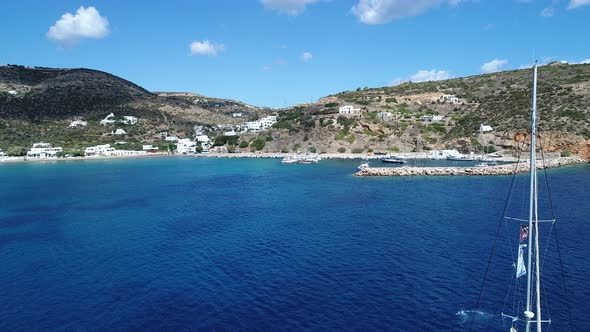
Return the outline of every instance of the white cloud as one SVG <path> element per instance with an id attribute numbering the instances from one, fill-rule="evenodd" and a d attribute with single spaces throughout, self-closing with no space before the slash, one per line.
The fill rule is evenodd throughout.
<path id="1" fill-rule="evenodd" d="M 218 53 L 224 50 L 224 44 L 213 44 L 208 40 L 203 41 L 196 41 L 192 42 L 189 46 L 191 55 L 200 55 L 217 56 Z"/>
<path id="2" fill-rule="evenodd" d="M 418 72 L 411 76 L 410 75 L 410 80 L 413 82 L 418 82 L 433 81 L 449 79 L 450 75 L 448 71 L 442 70 L 429 70 L 431 71 L 425 70 L 419 70 Z"/>
<path id="3" fill-rule="evenodd" d="M 480 0 L 392 0 L 359 0 L 357 4 L 352 7 L 351 12 L 359 18 L 360 22 L 367 24 L 382 24 L 390 22 L 394 20 L 409 16 L 416 16 L 444 3 L 447 3 L 451 6 L 456 6 L 464 2 L 477 2 Z"/>
<path id="4" fill-rule="evenodd" d="M 579 62 L 577 63 L 579 64 L 590 64 L 590 58 L 588 58 L 583 60 Z"/>
<path id="5" fill-rule="evenodd" d="M 312 4 L 320 0 L 260 0 L 261 4 L 268 10 L 274 10 L 282 14 L 286 14 L 290 16 L 296 16 L 304 12 L 308 4 Z"/>
<path id="6" fill-rule="evenodd" d="M 582 6 L 589 5 L 590 5 L 590 0 L 570 0 L 569 4 L 567 8 L 568 9 L 574 9 Z"/>
<path id="7" fill-rule="evenodd" d="M 106 17 L 102 16 L 95 7 L 90 7 L 86 8 L 82 6 L 77 11 L 75 15 L 68 13 L 63 14 L 59 20 L 52 26 L 51 26 L 46 34 L 47 38 L 54 40 L 60 43 L 64 46 L 74 46 L 80 40 L 86 38 L 98 39 L 103 38 L 109 34 L 109 23 Z"/>
<path id="8" fill-rule="evenodd" d="M 504 59 L 495 59 L 491 61 L 486 63 L 484 63 L 481 67 L 481 71 L 484 73 L 490 73 L 500 71 L 504 65 L 508 64 L 508 60 Z"/>
<path id="9" fill-rule="evenodd" d="M 307 62 L 305 61 L 310 61 L 313 57 L 312 53 L 308 52 L 304 52 L 301 57 L 301 60 Z"/>
<path id="10" fill-rule="evenodd" d="M 540 14 L 540 16 L 545 17 L 552 17 L 554 14 L 554 9 L 550 7 L 546 7 L 548 8 L 544 8 Z"/>
<path id="11" fill-rule="evenodd" d="M 390 81 L 389 84 L 391 86 L 398 85 L 409 81 L 417 83 L 421 82 L 432 81 L 444 80 L 452 78 L 450 72 L 445 70 L 438 70 L 432 69 L 434 70 L 418 70 L 415 74 L 411 75 L 408 79 L 396 78 Z"/>

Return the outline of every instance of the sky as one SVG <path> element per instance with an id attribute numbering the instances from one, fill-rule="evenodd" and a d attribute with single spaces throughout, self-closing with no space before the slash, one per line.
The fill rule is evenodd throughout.
<path id="1" fill-rule="evenodd" d="M 139 1 L 101 0 L 89 1 L 67 0 L 21 0 L 3 1 L 0 13 L 0 64 L 71 68 L 83 67 L 106 71 L 138 84 L 151 91 L 193 92 L 213 97 L 235 99 L 259 106 L 282 107 L 314 101 L 323 96 L 361 87 L 382 87 L 408 81 L 416 82 L 474 75 L 529 66 L 535 58 L 542 63 L 557 61 L 573 63 L 590 62 L 590 0 L 193 0 Z"/>

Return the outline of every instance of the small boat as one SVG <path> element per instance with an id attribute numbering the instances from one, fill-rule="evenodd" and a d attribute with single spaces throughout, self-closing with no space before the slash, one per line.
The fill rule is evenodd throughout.
<path id="1" fill-rule="evenodd" d="M 488 167 L 493 165 L 490 163 L 484 162 L 482 162 L 477 164 L 474 166 L 479 167 Z"/>
<path id="2" fill-rule="evenodd" d="M 383 161 L 381 162 L 388 163 L 399 164 L 403 164 L 407 163 L 407 160 L 397 157 L 387 157 L 380 160 Z"/>
<path id="3" fill-rule="evenodd" d="M 297 163 L 302 164 L 309 164 L 318 163 L 320 159 L 319 157 L 305 157 L 298 160 Z"/>
<path id="4" fill-rule="evenodd" d="M 446 159 L 450 161 L 475 161 L 476 159 L 476 158 L 469 156 L 464 155 L 462 156 L 447 156 L 447 158 Z"/>
<path id="5" fill-rule="evenodd" d="M 362 170 L 370 167 L 369 162 L 365 162 L 361 163 L 358 167 L 357 166 L 358 170 Z"/>
<path id="6" fill-rule="evenodd" d="M 281 163 L 286 164 L 291 164 L 298 163 L 300 160 L 300 158 L 295 156 L 290 156 L 282 159 Z"/>

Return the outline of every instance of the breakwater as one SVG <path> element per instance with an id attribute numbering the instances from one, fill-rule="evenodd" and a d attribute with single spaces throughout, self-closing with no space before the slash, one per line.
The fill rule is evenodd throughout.
<path id="1" fill-rule="evenodd" d="M 478 176 L 501 175 L 509 175 L 515 173 L 524 173 L 529 171 L 530 167 L 528 161 L 524 161 L 517 164 L 510 164 L 494 166 L 478 167 L 376 167 L 378 168 L 370 167 L 358 171 L 354 176 Z M 540 160 L 536 164 L 538 169 L 559 167 L 574 164 L 586 162 L 577 156 L 570 157 L 561 157 L 545 161 L 545 166 Z"/>

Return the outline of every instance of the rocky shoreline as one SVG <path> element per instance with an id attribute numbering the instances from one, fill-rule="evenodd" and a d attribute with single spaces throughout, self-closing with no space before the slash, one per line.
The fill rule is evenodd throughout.
<path id="1" fill-rule="evenodd" d="M 360 170 L 353 175 L 358 176 L 479 176 L 502 175 L 510 175 L 514 173 L 526 173 L 530 169 L 528 160 L 519 164 L 517 169 L 516 164 L 509 164 L 496 166 L 480 167 L 380 167 L 376 168 L 370 167 Z M 574 164 L 587 162 L 577 156 L 561 157 L 545 161 L 545 168 L 554 168 Z M 543 168 L 542 161 L 537 161 L 536 166 L 539 170 Z"/>

